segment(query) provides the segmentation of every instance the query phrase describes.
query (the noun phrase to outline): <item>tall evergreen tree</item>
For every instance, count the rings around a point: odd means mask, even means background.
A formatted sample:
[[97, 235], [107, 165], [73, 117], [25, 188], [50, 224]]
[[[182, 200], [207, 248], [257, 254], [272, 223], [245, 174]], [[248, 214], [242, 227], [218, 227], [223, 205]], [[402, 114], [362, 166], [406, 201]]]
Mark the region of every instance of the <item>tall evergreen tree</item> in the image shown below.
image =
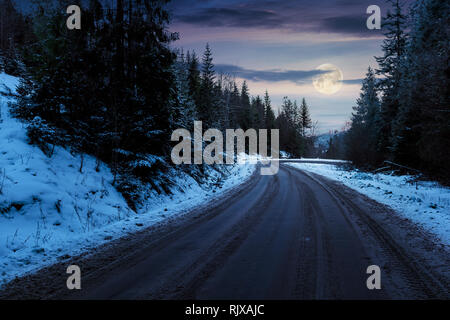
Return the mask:
[[[168, 15], [164, 8], [165, 1], [156, 0], [137, 2], [130, 0], [117, 1], [114, 10], [104, 10], [99, 0], [90, 0], [88, 6], [83, 12], [83, 30], [68, 30], [66, 26], [67, 15], [64, 9], [74, 1], [67, 1], [54, 9], [36, 10], [33, 17], [35, 34], [38, 40], [34, 45], [26, 48], [23, 59], [26, 70], [19, 92], [21, 96], [15, 109], [17, 115], [30, 120], [37, 117], [60, 131], [58, 138], [73, 148], [94, 154], [111, 164], [115, 173], [138, 175], [145, 180], [158, 164], [149, 155], [166, 156], [169, 151], [170, 130], [174, 125], [171, 121], [171, 100], [175, 82], [173, 68], [174, 54], [167, 46], [177, 36], [167, 31]], [[46, 2], [39, 2], [43, 7]]]
[[265, 118], [265, 128], [267, 129], [271, 129], [275, 128], [275, 115], [271, 105], [271, 102], [269, 94], [267, 90], [266, 90], [264, 98]]
[[34, 38], [30, 21], [21, 13], [17, 10], [12, 0], [0, 0], [0, 70], [12, 75], [19, 75], [20, 70], [20, 48], [28, 45], [33, 42]]
[[230, 114], [229, 115], [231, 128], [235, 128], [239, 127], [240, 123], [241, 107], [241, 98], [238, 86], [237, 86], [236, 82], [232, 82], [232, 89], [230, 95], [230, 105], [229, 110]]
[[291, 101], [288, 97], [284, 97], [282, 106], [280, 114], [276, 120], [277, 128], [281, 129], [280, 130], [280, 149], [286, 151], [295, 156], [302, 156], [303, 149], [301, 131], [300, 112], [297, 104], [295, 101]]
[[399, 91], [400, 81], [402, 77], [401, 68], [404, 60], [407, 41], [406, 29], [407, 18], [403, 12], [402, 4], [401, 0], [386, 0], [392, 6], [392, 10], [388, 11], [387, 15], [383, 21], [383, 26], [385, 38], [382, 45], [383, 55], [375, 58], [379, 65], [378, 74], [384, 76], [380, 82], [379, 87], [383, 93], [381, 108], [381, 115], [379, 137], [379, 151], [386, 157], [392, 157], [392, 127], [394, 119], [396, 118], [399, 106]]
[[265, 109], [263, 101], [260, 96], [256, 96], [252, 101], [253, 124], [254, 129], [261, 129], [265, 128]]
[[200, 95], [197, 107], [199, 118], [204, 122], [206, 126], [210, 127], [214, 127], [216, 123], [215, 118], [216, 113], [219, 107], [217, 99], [215, 83], [216, 75], [214, 69], [212, 53], [210, 46], [207, 44], [202, 58]]
[[240, 117], [239, 123], [242, 129], [246, 130], [253, 127], [253, 117], [251, 107], [249, 89], [245, 80], [242, 85], [240, 96], [240, 104], [241, 108]]
[[190, 94], [194, 100], [196, 105], [199, 105], [200, 99], [201, 77], [199, 67], [199, 61], [197, 56], [195, 52], [190, 52], [188, 51], [186, 55], [186, 63], [188, 66], [188, 74], [189, 88]]
[[193, 123], [196, 119], [196, 105], [191, 91], [190, 70], [188, 60], [185, 60], [183, 55], [181, 54], [174, 65], [175, 86], [170, 103], [171, 104], [170, 121], [174, 129], [182, 128], [190, 130]]
[[449, 48], [450, 3], [434, 0], [425, 0], [417, 3], [413, 8], [412, 23], [410, 27], [410, 39], [407, 49], [407, 57], [403, 66], [399, 92], [400, 100], [399, 113], [393, 127], [393, 150], [396, 161], [414, 167], [424, 169], [441, 178], [450, 179], [446, 166], [450, 159], [450, 151], [448, 147], [450, 143], [450, 97]]
[[346, 150], [346, 154], [348, 159], [352, 160], [354, 164], [361, 166], [369, 167], [375, 165], [380, 161], [380, 157], [377, 151], [378, 126], [380, 113], [380, 102], [377, 94], [376, 85], [376, 80], [374, 71], [369, 67], [361, 89], [360, 97], [357, 100], [357, 105], [352, 109], [356, 112], [352, 113], [351, 126], [345, 136]]
[[310, 115], [308, 106], [304, 97], [302, 100], [302, 103], [300, 107], [300, 124], [302, 132], [302, 137], [305, 138], [306, 138], [306, 130], [310, 129], [312, 127], [312, 123]]

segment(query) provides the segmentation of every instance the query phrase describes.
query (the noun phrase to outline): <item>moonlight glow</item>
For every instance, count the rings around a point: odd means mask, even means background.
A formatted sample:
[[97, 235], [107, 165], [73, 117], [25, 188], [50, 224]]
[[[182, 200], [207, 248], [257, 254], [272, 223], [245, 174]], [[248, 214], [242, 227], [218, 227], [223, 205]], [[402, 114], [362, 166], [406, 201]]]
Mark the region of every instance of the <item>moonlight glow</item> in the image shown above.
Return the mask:
[[330, 71], [319, 75], [318, 75], [313, 78], [313, 84], [316, 90], [322, 94], [331, 95], [338, 92], [342, 86], [343, 74], [340, 69], [335, 66], [331, 64], [323, 64], [316, 68], [317, 70]]

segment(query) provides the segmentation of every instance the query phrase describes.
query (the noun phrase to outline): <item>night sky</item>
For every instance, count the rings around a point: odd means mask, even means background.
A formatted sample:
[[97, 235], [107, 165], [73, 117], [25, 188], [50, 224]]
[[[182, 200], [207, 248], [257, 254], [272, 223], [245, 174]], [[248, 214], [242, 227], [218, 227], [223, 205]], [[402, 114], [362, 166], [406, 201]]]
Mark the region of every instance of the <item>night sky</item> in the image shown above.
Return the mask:
[[[341, 129], [350, 117], [352, 108], [359, 93], [361, 80], [364, 76], [369, 66], [376, 67], [374, 56], [381, 55], [380, 46], [383, 38], [380, 30], [367, 30], [366, 21], [369, 16], [366, 12], [367, 7], [374, 4], [380, 6], [383, 16], [389, 7], [383, 0], [292, 0], [282, 1], [260, 0], [173, 0], [170, 6], [172, 17], [171, 31], [179, 32], [180, 38], [174, 46], [188, 50], [194, 50], [201, 56], [207, 41], [212, 48], [217, 71], [230, 73], [236, 76], [239, 82], [246, 78], [252, 95], [263, 95], [268, 90], [275, 107], [279, 106], [284, 95], [299, 100], [304, 96], [309, 104], [313, 120], [318, 120], [320, 133], [335, 129]], [[316, 73], [315, 68], [324, 63], [330, 63], [342, 70], [344, 77], [344, 85], [338, 93], [328, 96], [317, 92], [312, 85], [311, 77]]]
[[[310, 106], [312, 118], [319, 121], [319, 132], [324, 133], [335, 129], [340, 130], [350, 118], [355, 101], [359, 94], [361, 81], [369, 66], [376, 67], [374, 56], [381, 56], [382, 30], [367, 30], [366, 23], [368, 16], [365, 11], [369, 5], [379, 5], [384, 16], [389, 7], [384, 0], [310, 0], [172, 0], [169, 5], [169, 10], [172, 16], [170, 30], [180, 34], [180, 39], [172, 45], [185, 50], [194, 50], [201, 57], [207, 41], [211, 46], [217, 71], [236, 76], [238, 83], [247, 80], [252, 95], [263, 95], [267, 88], [275, 108], [279, 107], [284, 96], [298, 100], [305, 97]], [[333, 95], [325, 95], [317, 92], [312, 84], [312, 77], [317, 74], [316, 67], [329, 62], [336, 66], [342, 71], [344, 78], [342, 89]], [[16, 0], [25, 8], [30, 8], [30, 1]], [[110, 5], [116, 0], [104, 0]]]

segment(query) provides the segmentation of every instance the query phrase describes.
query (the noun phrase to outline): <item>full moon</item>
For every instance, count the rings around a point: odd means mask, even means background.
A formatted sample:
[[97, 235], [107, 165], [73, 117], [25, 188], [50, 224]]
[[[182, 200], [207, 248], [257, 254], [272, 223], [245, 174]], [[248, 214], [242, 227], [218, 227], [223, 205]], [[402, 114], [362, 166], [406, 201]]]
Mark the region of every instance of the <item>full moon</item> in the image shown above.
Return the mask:
[[336, 93], [340, 90], [342, 86], [343, 74], [341, 70], [335, 66], [327, 63], [328, 64], [323, 64], [316, 68], [316, 70], [327, 71], [318, 75], [313, 78], [313, 84], [316, 90], [322, 94], [331, 95]]

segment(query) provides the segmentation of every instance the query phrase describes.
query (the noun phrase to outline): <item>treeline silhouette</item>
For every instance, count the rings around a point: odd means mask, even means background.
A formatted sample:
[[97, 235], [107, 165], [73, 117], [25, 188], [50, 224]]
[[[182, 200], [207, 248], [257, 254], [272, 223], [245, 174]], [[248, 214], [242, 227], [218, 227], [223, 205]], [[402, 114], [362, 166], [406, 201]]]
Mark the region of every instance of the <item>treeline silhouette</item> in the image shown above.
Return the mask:
[[[200, 60], [194, 52], [175, 51], [170, 45], [177, 39], [177, 34], [167, 31], [169, 16], [164, 6], [167, 1], [146, 0], [142, 1], [117, 0], [114, 8], [104, 7], [99, 0], [83, 1], [82, 30], [67, 30], [65, 9], [78, 1], [59, 1], [57, 6], [52, 0], [39, 1], [36, 11], [25, 17], [12, 6], [10, 0], [1, 0], [1, 5], [7, 7], [8, 15], [2, 14], [1, 68], [9, 73], [20, 76], [21, 80], [16, 103], [12, 106], [13, 114], [29, 123], [28, 134], [31, 142], [38, 145], [51, 157], [55, 145], [67, 146], [75, 152], [86, 152], [109, 164], [115, 176], [114, 184], [132, 200], [141, 182], [153, 183], [157, 179], [166, 179], [164, 173], [171, 169], [170, 152], [173, 144], [170, 140], [173, 130], [184, 127], [192, 132], [194, 119], [203, 121], [203, 127], [224, 130], [230, 128], [281, 129], [280, 147], [294, 156], [304, 156], [314, 143], [309, 131], [312, 127], [306, 100], [299, 106], [287, 97], [276, 116], [267, 91], [264, 97], [251, 97], [245, 80], [239, 87], [231, 75], [220, 75], [215, 72], [211, 48], [208, 44]], [[198, 178], [204, 174], [204, 166], [192, 166], [182, 168]], [[19, 25], [8, 23], [14, 16]]]
[[379, 67], [375, 70], [368, 69], [351, 121], [352, 125], [348, 132], [333, 141], [332, 149], [346, 156], [360, 167], [373, 168], [381, 166], [385, 160], [423, 171], [427, 174], [448, 183], [450, 179], [448, 165], [450, 161], [450, 107], [449, 94], [450, 84], [449, 45], [450, 5], [449, 1], [423, 0], [414, 2], [410, 8], [404, 8], [400, 0], [389, 0], [392, 8], [384, 20], [383, 27], [385, 38], [382, 46], [383, 55], [376, 58]]

